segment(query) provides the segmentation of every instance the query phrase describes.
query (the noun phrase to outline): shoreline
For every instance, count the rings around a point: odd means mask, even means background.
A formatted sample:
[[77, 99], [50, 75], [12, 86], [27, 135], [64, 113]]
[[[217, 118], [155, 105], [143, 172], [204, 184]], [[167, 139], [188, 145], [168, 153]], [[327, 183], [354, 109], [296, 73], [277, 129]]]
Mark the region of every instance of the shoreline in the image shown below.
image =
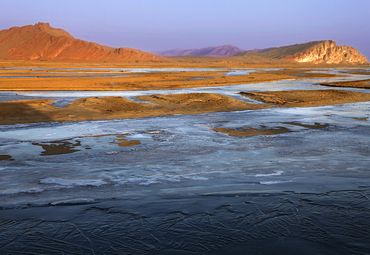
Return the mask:
[[325, 86], [333, 87], [348, 88], [353, 88], [366, 89], [370, 89], [370, 79], [364, 79], [362, 80], [345, 81], [339, 82], [328, 82], [320, 83], [320, 85]]
[[106, 96], [108, 97], [94, 97], [78, 98], [63, 107], [58, 107], [52, 104], [54, 101], [50, 99], [35, 99], [0, 102], [0, 108], [4, 109], [0, 113], [0, 125], [5, 125], [48, 122], [73, 122], [95, 120], [128, 119], [148, 117], [159, 117], [180, 114], [187, 115], [208, 113], [215, 112], [229, 112], [245, 110], [256, 110], [270, 108], [310, 107], [325, 106], [370, 101], [370, 94], [358, 92], [333, 90], [296, 90], [294, 91], [252, 92], [240, 92], [240, 95], [256, 100], [261, 103], [258, 104], [242, 101], [233, 97], [220, 94], [210, 93], [161, 94], [138, 96], [139, 102], [122, 97]]
[[[126, 76], [120, 77], [106, 77], [78, 78], [74, 77], [54, 78], [53, 77], [45, 78], [36, 76], [33, 78], [22, 78], [22, 72], [12, 78], [0, 78], [0, 91], [8, 92], [17, 91], [125, 91], [148, 90], [171, 89], [197, 88], [200, 87], [217, 87], [256, 83], [282, 81], [280, 80], [315, 78], [323, 78], [340, 77], [340, 75], [334, 74], [310, 73], [309, 70], [293, 70], [289, 69], [287, 70], [271, 71], [253, 70], [253, 72], [239, 75], [227, 75], [227, 71], [198, 71], [143, 73], [131, 73]], [[17, 76], [21, 78], [13, 78]]]

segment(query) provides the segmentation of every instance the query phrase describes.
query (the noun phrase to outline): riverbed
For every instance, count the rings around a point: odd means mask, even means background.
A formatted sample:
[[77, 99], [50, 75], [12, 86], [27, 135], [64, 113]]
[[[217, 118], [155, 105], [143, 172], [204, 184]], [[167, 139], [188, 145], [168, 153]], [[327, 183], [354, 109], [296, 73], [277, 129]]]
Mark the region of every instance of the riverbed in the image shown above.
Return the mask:
[[[180, 115], [140, 119], [6, 125], [0, 126], [0, 155], [4, 156], [0, 163], [0, 254], [257, 254], [369, 254], [370, 247], [370, 102], [331, 106], [298, 108], [277, 108], [248, 111], [222, 112], [193, 115]], [[349, 75], [345, 77], [282, 81], [221, 87], [150, 91], [98, 92], [33, 92], [1, 93], [6, 100], [21, 98], [52, 98], [61, 106], [81, 97], [116, 95], [133, 99], [140, 95], [201, 92], [223, 94], [239, 98], [239, 91], [312, 90], [329, 88], [317, 84], [324, 80], [363, 79], [365, 75]], [[289, 131], [281, 134], [237, 137], [214, 131], [216, 128], [284, 128]], [[126, 146], [119, 146], [121, 137], [128, 141], [136, 141]], [[365, 89], [349, 89], [366, 93]]]

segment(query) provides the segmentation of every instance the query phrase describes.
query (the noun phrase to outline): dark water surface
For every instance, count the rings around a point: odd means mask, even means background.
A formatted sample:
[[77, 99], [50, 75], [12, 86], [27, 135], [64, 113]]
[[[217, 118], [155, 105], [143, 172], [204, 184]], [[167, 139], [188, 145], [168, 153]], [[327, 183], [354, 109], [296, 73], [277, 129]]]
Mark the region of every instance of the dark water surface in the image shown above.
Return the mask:
[[207, 195], [201, 196], [148, 197], [144, 199], [117, 200], [86, 204], [65, 205], [4, 210], [0, 211], [1, 243], [0, 254], [334, 254], [368, 254], [370, 247], [370, 188], [364, 187], [359, 189], [320, 193], [273, 192]]

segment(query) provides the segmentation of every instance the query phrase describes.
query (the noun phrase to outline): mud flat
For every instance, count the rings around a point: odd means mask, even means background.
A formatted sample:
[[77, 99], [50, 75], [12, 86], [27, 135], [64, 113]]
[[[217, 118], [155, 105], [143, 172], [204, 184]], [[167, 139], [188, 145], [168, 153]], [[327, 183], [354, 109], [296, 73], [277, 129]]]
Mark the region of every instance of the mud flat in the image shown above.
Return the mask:
[[0, 113], [0, 123], [5, 124], [28, 123], [55, 121], [60, 122], [71, 121], [94, 120], [150, 117], [180, 114], [198, 114], [210, 112], [248, 110], [265, 108], [265, 105], [247, 103], [224, 95], [203, 93], [194, 93], [190, 94], [181, 94], [159, 95], [140, 96], [139, 99], [145, 102], [136, 102], [120, 97], [96, 97], [79, 99], [62, 108], [53, 106], [53, 101], [48, 99], [42, 100], [25, 100], [6, 102], [0, 103], [1, 112]]
[[293, 69], [294, 68], [288, 68], [284, 69], [271, 71], [269, 71], [270, 74], [279, 75], [287, 75], [293, 77], [297, 78], [295, 79], [312, 78], [326, 78], [339, 77], [342, 75], [338, 74], [329, 73], [321, 72], [312, 72], [316, 69], [297, 68]]
[[[196, 71], [192, 72], [173, 72], [145, 73], [131, 74], [124, 77], [102, 77], [90, 78], [72, 77], [54, 78], [50, 77], [46, 78], [41, 76], [37, 78], [8, 77], [0, 79], [0, 91], [56, 91], [60, 90], [69, 91], [114, 91], [137, 90], [170, 89], [185, 88], [219, 86], [274, 81], [295, 78], [287, 74], [271, 74], [267, 72], [255, 73], [246, 75], [232, 76], [226, 75], [226, 72], [221, 71], [205, 72]], [[196, 78], [202, 77], [201, 81]]]
[[297, 126], [310, 129], [321, 129], [329, 127], [329, 124], [324, 124], [316, 122], [313, 124], [308, 124], [297, 122], [284, 122], [284, 124], [293, 125], [293, 126]]
[[126, 139], [126, 137], [122, 135], [118, 135], [116, 141], [117, 145], [121, 147], [130, 147], [134, 146], [139, 145], [141, 144], [140, 140], [130, 140]]
[[133, 101], [122, 97], [93, 97], [77, 99], [65, 107], [57, 107], [53, 105], [53, 100], [47, 99], [23, 100], [4, 102], [0, 102], [0, 124], [6, 125], [23, 123], [79, 121], [90, 120], [101, 120], [135, 118], [152, 117], [180, 114], [198, 114], [214, 112], [224, 112], [246, 110], [255, 110], [276, 107], [306, 107], [321, 106], [350, 103], [370, 101], [370, 94], [347, 91], [325, 90], [312, 91], [308, 90], [294, 91], [256, 92], [240, 92], [241, 95], [261, 102], [264, 104], [257, 104], [245, 102], [225, 95], [209, 93], [201, 93], [153, 95], [139, 96], [140, 102]]
[[370, 79], [366, 79], [366, 80], [346, 81], [340, 82], [336, 82], [320, 83], [320, 85], [334, 87], [341, 87], [358, 88], [369, 89], [370, 87]]
[[244, 127], [235, 129], [231, 128], [215, 128], [213, 129], [214, 131], [224, 133], [231, 136], [242, 137], [249, 137], [263, 135], [273, 135], [287, 133], [291, 131], [289, 129], [284, 127], [268, 128], [262, 126], [259, 128], [252, 128]]
[[351, 70], [347, 70], [346, 73], [352, 74], [365, 75], [370, 75], [370, 69], [349, 69]]
[[370, 94], [349, 91], [329, 90], [297, 90], [295, 91], [284, 91], [262, 92], [241, 92], [240, 94], [247, 97], [257, 100], [270, 105], [281, 107], [311, 107], [331, 105], [350, 103], [370, 101]]
[[256, 69], [251, 72], [241, 73], [237, 75], [228, 75], [228, 72], [236, 69], [219, 68], [206, 70], [198, 69], [183, 71], [172, 71], [156, 69], [147, 69], [147, 73], [139, 70], [135, 73], [135, 69], [122, 69], [122, 73], [115, 69], [109, 72], [109, 69], [104, 72], [100, 70], [92, 71], [88, 69], [77, 70], [70, 68], [65, 68], [50, 72], [42, 69], [35, 71], [27, 69], [15, 70], [0, 70], [0, 91], [56, 91], [60, 90], [67, 91], [127, 91], [140, 90], [169, 89], [222, 86], [263, 82], [276, 81], [288, 79], [300, 79], [311, 78], [334, 77], [338, 75], [326, 73], [315, 73], [311, 72], [307, 69], [287, 69], [270, 71], [262, 69]]
[[[275, 135], [293, 132], [293, 131], [286, 127], [281, 126], [273, 127], [267, 127], [261, 124], [259, 128], [247, 127], [230, 128], [218, 127], [213, 129], [214, 131], [226, 134], [230, 136], [241, 137], [250, 137], [264, 135], [262, 136], [271, 135]], [[301, 127], [309, 129], [321, 129], [329, 127], [329, 124], [323, 124], [316, 122], [313, 124], [307, 124], [299, 122], [282, 122], [282, 124]]]
[[0, 161], [9, 161], [13, 160], [11, 156], [9, 155], [0, 155]]
[[353, 117], [354, 120], [363, 121], [367, 121], [370, 119], [367, 117]]
[[54, 141], [56, 142], [44, 143], [31, 143], [36, 146], [40, 146], [43, 150], [41, 154], [41, 156], [48, 156], [53, 155], [68, 154], [73, 153], [78, 151], [80, 150], [75, 148], [78, 147], [82, 144], [78, 141], [77, 141], [73, 143], [69, 141]]

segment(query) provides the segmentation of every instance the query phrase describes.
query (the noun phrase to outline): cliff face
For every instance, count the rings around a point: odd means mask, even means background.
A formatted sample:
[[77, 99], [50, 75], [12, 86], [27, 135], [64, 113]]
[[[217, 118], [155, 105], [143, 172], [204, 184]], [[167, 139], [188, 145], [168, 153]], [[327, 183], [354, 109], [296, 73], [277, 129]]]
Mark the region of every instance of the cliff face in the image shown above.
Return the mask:
[[161, 59], [153, 54], [134, 49], [126, 48], [113, 48], [77, 39], [64, 30], [51, 27], [48, 23], [38, 23], [34, 25], [19, 27], [15, 27], [5, 30], [0, 31], [0, 59], [13, 60], [34, 60], [69, 61], [111, 61], [115, 62], [124, 61], [153, 61]]
[[338, 46], [335, 41], [328, 40], [326, 41], [314, 41], [305, 43], [258, 50], [247, 51], [239, 55], [242, 58], [247, 61], [251, 61], [255, 60], [258, 62], [292, 62], [318, 64], [364, 64], [368, 63], [367, 58], [354, 48], [349, 46]]
[[328, 40], [330, 41], [320, 41], [304, 50], [303, 51], [292, 56], [293, 60], [300, 63], [313, 63], [318, 64], [322, 63], [331, 64], [339, 64], [343, 63], [352, 64], [364, 64], [368, 63], [367, 58], [363, 55], [356, 49], [352, 47], [348, 46], [338, 46], [335, 41]]

